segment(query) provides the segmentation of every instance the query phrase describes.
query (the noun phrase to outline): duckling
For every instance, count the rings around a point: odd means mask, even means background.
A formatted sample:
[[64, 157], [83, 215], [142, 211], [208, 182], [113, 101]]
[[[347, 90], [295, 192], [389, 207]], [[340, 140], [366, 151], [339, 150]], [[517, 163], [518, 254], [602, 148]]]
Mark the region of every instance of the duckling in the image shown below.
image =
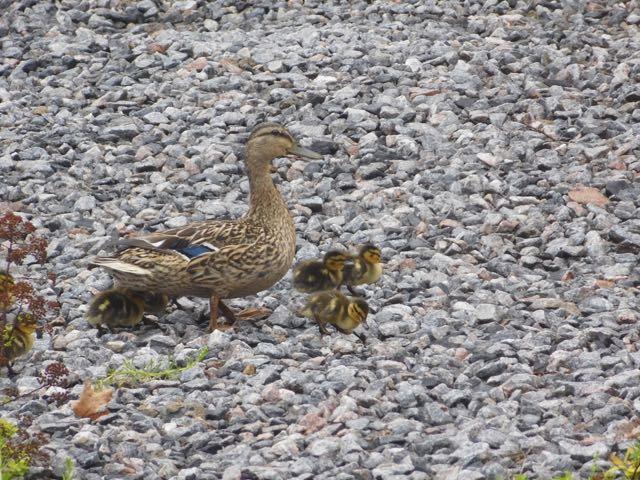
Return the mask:
[[348, 297], [343, 295], [337, 291], [327, 291], [310, 295], [305, 308], [298, 313], [309, 318], [314, 318], [318, 324], [321, 334], [328, 334], [325, 324], [329, 323], [342, 333], [347, 334], [354, 333], [363, 343], [366, 343], [366, 337], [362, 334], [352, 331], [365, 321], [368, 314], [369, 308], [365, 300], [360, 298]]
[[130, 327], [138, 324], [142, 320], [145, 309], [145, 294], [128, 290], [118, 288], [114, 288], [106, 291], [101, 292], [94, 296], [89, 305], [88, 310], [85, 316], [87, 321], [100, 329], [103, 324], [110, 328], [118, 326], [125, 326]]
[[0, 346], [0, 357], [4, 357], [6, 362], [6, 366], [10, 375], [16, 375], [12, 367], [12, 362], [18, 357], [27, 353], [32, 349], [34, 342], [34, 333], [37, 328], [37, 323], [29, 313], [21, 313], [13, 324], [7, 324], [4, 329], [0, 338], [3, 342]]
[[381, 251], [378, 247], [370, 244], [366, 244], [361, 247], [357, 256], [354, 256], [352, 263], [345, 265], [343, 276], [343, 281], [350, 293], [357, 296], [362, 296], [353, 289], [354, 285], [369, 284], [377, 282], [382, 274]]
[[329, 251], [325, 255], [322, 261], [310, 260], [301, 262], [294, 267], [293, 274], [293, 285], [295, 289], [301, 292], [309, 293], [327, 290], [333, 290], [343, 282], [343, 269], [350, 256], [340, 251]]
[[14, 283], [13, 277], [8, 273], [0, 273], [0, 311], [8, 311], [12, 305], [14, 301], [13, 289]]
[[144, 311], [155, 315], [159, 315], [165, 312], [166, 308], [169, 303], [169, 298], [167, 295], [160, 293], [153, 293], [147, 292], [143, 294], [144, 304]]

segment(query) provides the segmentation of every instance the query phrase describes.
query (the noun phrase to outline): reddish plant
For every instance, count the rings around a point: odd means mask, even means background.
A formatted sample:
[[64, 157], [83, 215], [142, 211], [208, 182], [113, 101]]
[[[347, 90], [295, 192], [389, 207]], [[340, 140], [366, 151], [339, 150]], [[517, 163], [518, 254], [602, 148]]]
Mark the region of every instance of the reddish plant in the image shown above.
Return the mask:
[[[48, 301], [38, 293], [38, 289], [32, 284], [31, 279], [23, 277], [17, 278], [12, 271], [14, 266], [23, 264], [27, 259], [32, 258], [42, 266], [46, 261], [47, 240], [34, 234], [35, 228], [32, 223], [13, 213], [9, 212], [0, 216], [0, 367], [9, 365], [11, 358], [20, 355], [30, 346], [35, 325], [42, 327], [47, 319], [59, 312], [59, 301]], [[55, 288], [55, 274], [48, 274], [46, 280]], [[34, 279], [40, 288], [42, 281]]]

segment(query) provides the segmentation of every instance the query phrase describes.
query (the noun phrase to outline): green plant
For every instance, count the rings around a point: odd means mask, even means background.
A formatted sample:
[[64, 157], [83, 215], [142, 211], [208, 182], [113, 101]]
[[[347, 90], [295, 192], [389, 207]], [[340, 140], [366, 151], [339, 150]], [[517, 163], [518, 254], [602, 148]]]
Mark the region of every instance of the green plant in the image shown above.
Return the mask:
[[30, 458], [20, 451], [16, 451], [10, 440], [17, 434], [18, 430], [17, 426], [5, 420], [0, 419], [0, 480], [10, 480], [14, 478], [22, 476], [28, 472], [29, 468]]
[[74, 463], [72, 459], [68, 457], [65, 461], [65, 468], [62, 476], [62, 480], [73, 480], [74, 476]]
[[553, 480], [574, 480], [573, 474], [572, 474], [569, 472], [564, 472], [563, 474], [559, 476], [554, 478]]
[[34, 460], [46, 460], [46, 455], [41, 449], [47, 439], [44, 434], [29, 435], [25, 429], [6, 420], [0, 418], [0, 480], [10, 480], [14, 478], [18, 478], [28, 473], [30, 466]]
[[613, 466], [606, 471], [604, 477], [605, 480], [616, 480], [620, 479], [629, 480], [640, 480], [640, 441], [637, 441], [635, 444], [629, 447], [622, 458], [614, 454], [611, 455], [610, 460]]
[[142, 368], [136, 368], [131, 360], [125, 360], [123, 364], [118, 368], [109, 371], [105, 377], [96, 381], [96, 388], [101, 389], [107, 386], [115, 386], [117, 387], [130, 386], [153, 380], [166, 379], [175, 379], [183, 372], [191, 368], [204, 359], [208, 352], [208, 348], [203, 346], [194, 357], [188, 360], [185, 366], [181, 367], [177, 366], [174, 359], [170, 357], [165, 361], [151, 361]]

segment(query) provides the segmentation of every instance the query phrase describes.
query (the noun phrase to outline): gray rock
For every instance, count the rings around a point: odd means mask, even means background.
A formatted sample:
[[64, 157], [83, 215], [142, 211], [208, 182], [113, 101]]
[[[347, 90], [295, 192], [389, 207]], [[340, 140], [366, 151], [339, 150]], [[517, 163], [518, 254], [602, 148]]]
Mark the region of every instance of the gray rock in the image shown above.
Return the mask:
[[[14, 274], [31, 280], [40, 295], [63, 304], [29, 354], [15, 360], [16, 378], [0, 374], [0, 391], [26, 393], [39, 387], [43, 368], [60, 360], [70, 369], [71, 402], [79, 397], [83, 381], [100, 378], [130, 359], [139, 369], [151, 362], [185, 364], [207, 344], [207, 358], [175, 379], [146, 381], [117, 388], [105, 415], [92, 422], [69, 417], [70, 403], [58, 406], [52, 396], [61, 388], [48, 387], [2, 406], [3, 419], [33, 418], [32, 424], [50, 436], [51, 462], [31, 468], [35, 478], [61, 477], [65, 457], [74, 459], [77, 478], [296, 478], [475, 479], [512, 478], [516, 470], [534, 478], [556, 478], [566, 470], [587, 477], [592, 455], [626, 450], [626, 442], [611, 430], [638, 412], [638, 354], [627, 348], [637, 336], [637, 254], [640, 244], [638, 161], [640, 109], [633, 53], [640, 45], [629, 29], [639, 24], [637, 8], [566, 9], [566, 2], [540, 2], [533, 11], [525, 1], [467, 2], [462, 10], [453, 2], [305, 2], [304, 8], [267, 8], [254, 2], [88, 2], [22, 2], [1, 25], [3, 61], [0, 65], [0, 208], [26, 217], [49, 243], [44, 267], [28, 256]], [[99, 334], [82, 318], [94, 290], [110, 289], [114, 281], [105, 269], [86, 269], [92, 255], [113, 255], [117, 238], [182, 227], [193, 221], [239, 217], [247, 211], [250, 185], [246, 176], [244, 144], [252, 127], [263, 121], [283, 122], [302, 144], [321, 152], [323, 159], [277, 158], [272, 178], [293, 214], [297, 240], [296, 261], [320, 257], [322, 252], [372, 242], [383, 248], [383, 276], [377, 283], [359, 287], [371, 309], [362, 331], [368, 344], [337, 332], [321, 338], [314, 321], [294, 314], [308, 297], [291, 289], [290, 275], [254, 297], [227, 300], [234, 312], [260, 304], [272, 310], [271, 318], [238, 322], [228, 330], [206, 334], [207, 298], [179, 297], [157, 321]], [[607, 198], [575, 199], [579, 186], [595, 188]], [[41, 282], [47, 271], [58, 274], [56, 286]], [[348, 28], [356, 10], [359, 28]], [[578, 439], [571, 425], [584, 426]]]

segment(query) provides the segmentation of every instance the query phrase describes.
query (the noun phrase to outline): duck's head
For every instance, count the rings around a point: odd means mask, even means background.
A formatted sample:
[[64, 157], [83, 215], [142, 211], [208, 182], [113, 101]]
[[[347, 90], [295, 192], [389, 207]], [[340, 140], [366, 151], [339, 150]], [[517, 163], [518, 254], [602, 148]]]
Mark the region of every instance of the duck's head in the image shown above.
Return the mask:
[[368, 305], [364, 299], [356, 298], [351, 300], [347, 309], [348, 314], [350, 319], [360, 324], [361, 324], [365, 321], [369, 311]]
[[338, 251], [330, 251], [325, 254], [323, 261], [324, 264], [327, 269], [334, 272], [341, 271], [344, 267], [345, 263], [351, 259], [351, 257], [345, 253]]
[[380, 248], [376, 247], [376, 245], [368, 244], [361, 247], [359, 252], [359, 256], [367, 262], [371, 264], [376, 264], [380, 263], [381, 259], [381, 252]]
[[289, 155], [294, 155], [308, 159], [321, 159], [322, 155], [299, 145], [288, 130], [283, 126], [277, 123], [268, 122], [257, 125], [253, 130], [247, 142], [247, 152], [246, 161], [249, 167], [269, 166], [273, 159]]
[[16, 329], [22, 333], [28, 335], [34, 333], [37, 329], [37, 322], [33, 316], [29, 313], [23, 313], [18, 316]]

